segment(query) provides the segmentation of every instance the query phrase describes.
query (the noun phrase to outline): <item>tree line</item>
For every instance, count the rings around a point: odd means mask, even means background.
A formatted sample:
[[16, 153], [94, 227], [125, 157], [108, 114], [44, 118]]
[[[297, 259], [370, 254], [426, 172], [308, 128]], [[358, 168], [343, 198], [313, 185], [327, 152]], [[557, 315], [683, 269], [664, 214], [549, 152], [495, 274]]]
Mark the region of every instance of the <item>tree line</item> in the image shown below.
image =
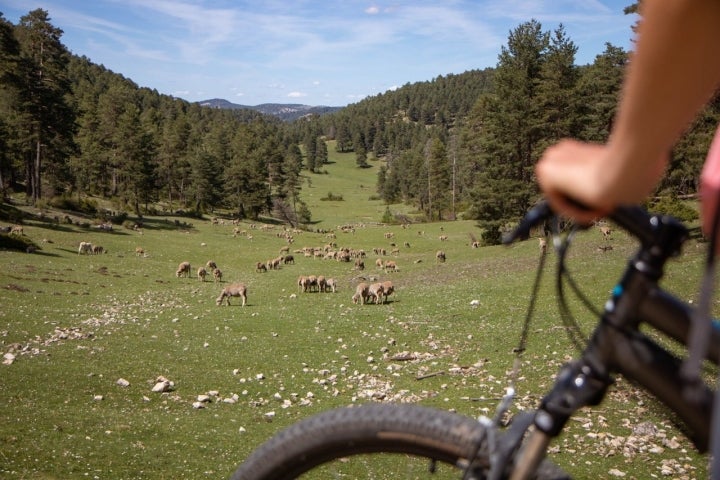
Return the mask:
[[274, 214], [293, 224], [309, 218], [309, 212], [299, 199], [302, 156], [298, 142], [288, 136], [280, 121], [249, 110], [223, 110], [206, 108], [147, 89], [82, 57], [71, 55], [61, 41], [62, 31], [51, 24], [47, 11], [36, 9], [23, 16], [15, 26], [0, 15], [0, 192], [5, 197], [10, 189], [24, 188], [29, 202], [36, 204], [59, 198], [66, 202], [76, 198], [75, 206], [82, 206], [82, 199], [92, 195], [113, 199], [120, 209], [130, 209], [138, 215], [160, 203], [168, 209], [186, 209], [199, 213], [221, 207], [230, 209], [242, 217], [256, 218], [261, 214]]
[[[533, 175], [535, 164], [546, 146], [566, 136], [597, 142], [606, 141], [612, 124], [624, 70], [632, 59], [629, 53], [610, 44], [588, 65], [576, 65], [577, 47], [561, 26], [550, 32], [534, 19], [512, 30], [494, 68], [441, 76], [370, 97], [330, 114], [309, 116], [288, 124], [250, 110], [224, 110], [207, 108], [136, 86], [131, 80], [69, 53], [60, 40], [63, 32], [52, 26], [46, 11], [38, 9], [23, 17], [17, 26], [0, 17], [0, 193], [23, 187], [30, 203], [93, 196], [112, 198], [119, 207], [140, 214], [157, 205], [202, 213], [224, 207], [243, 217], [256, 218], [264, 213], [293, 224], [309, 221], [311, 214], [299, 198], [302, 176], [320, 173], [328, 159], [328, 139], [338, 152], [352, 152], [358, 169], [378, 162], [377, 193], [388, 205], [401, 202], [416, 206], [426, 220], [469, 218], [479, 221], [486, 243], [497, 242], [505, 225], [517, 219], [540, 196]], [[657, 192], [668, 198], [696, 193], [699, 171], [720, 114], [720, 101], [714, 101], [701, 114], [673, 151], [670, 166]]]

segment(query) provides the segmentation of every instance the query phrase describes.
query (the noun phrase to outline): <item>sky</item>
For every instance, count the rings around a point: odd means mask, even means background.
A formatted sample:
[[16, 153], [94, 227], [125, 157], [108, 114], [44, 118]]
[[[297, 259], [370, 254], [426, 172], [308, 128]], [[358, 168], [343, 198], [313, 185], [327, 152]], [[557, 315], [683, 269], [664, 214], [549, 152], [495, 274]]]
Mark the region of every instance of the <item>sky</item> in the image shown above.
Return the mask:
[[629, 51], [633, 48], [631, 26], [638, 17], [622, 13], [631, 0], [177, 0], [0, 0], [0, 13], [13, 24], [37, 7], [47, 11], [52, 25], [63, 30], [61, 41], [71, 52], [128, 78], [140, 86], [192, 102], [220, 98], [239, 104], [253, 106], [266, 103], [344, 106], [410, 83], [429, 81], [439, 76], [496, 66], [501, 48], [507, 45], [509, 33], [532, 18], [540, 22], [544, 31], [552, 31], [562, 24], [568, 36], [577, 45], [576, 65], [591, 64], [608, 42]]

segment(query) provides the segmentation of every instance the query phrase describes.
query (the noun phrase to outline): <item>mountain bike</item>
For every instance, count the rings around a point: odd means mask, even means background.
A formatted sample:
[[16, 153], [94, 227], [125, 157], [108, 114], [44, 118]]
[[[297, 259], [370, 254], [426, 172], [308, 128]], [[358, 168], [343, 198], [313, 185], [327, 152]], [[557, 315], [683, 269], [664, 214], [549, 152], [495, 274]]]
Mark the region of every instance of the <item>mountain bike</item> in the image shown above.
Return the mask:
[[[691, 233], [681, 222], [669, 216], [649, 214], [640, 207], [621, 207], [609, 217], [612, 221], [635, 238], [639, 245], [611, 294], [581, 354], [561, 368], [550, 391], [545, 395], [536, 411], [516, 414], [507, 427], [501, 428], [501, 418], [510, 405], [514, 392], [511, 386], [497, 408], [494, 418], [473, 419], [459, 414], [415, 405], [371, 404], [328, 411], [299, 422], [282, 431], [258, 448], [234, 472], [232, 480], [271, 480], [294, 479], [308, 472], [307, 478], [358, 478], [358, 472], [369, 471], [367, 478], [422, 478], [503, 479], [558, 479], [570, 477], [545, 457], [550, 441], [559, 435], [570, 418], [579, 408], [600, 404], [617, 374], [641, 386], [667, 406], [685, 424], [686, 433], [700, 452], [708, 452], [712, 428], [711, 416], [715, 394], [703, 379], [701, 366], [706, 360], [718, 366], [720, 359], [720, 326], [707, 315], [708, 305], [692, 305], [680, 300], [659, 286], [667, 260], [678, 255]], [[509, 243], [528, 237], [537, 226], [557, 225], [557, 219], [546, 203], [540, 202], [503, 241]], [[673, 353], [652, 338], [641, 325], [677, 341], [683, 354]], [[562, 259], [575, 229], [556, 248]]]

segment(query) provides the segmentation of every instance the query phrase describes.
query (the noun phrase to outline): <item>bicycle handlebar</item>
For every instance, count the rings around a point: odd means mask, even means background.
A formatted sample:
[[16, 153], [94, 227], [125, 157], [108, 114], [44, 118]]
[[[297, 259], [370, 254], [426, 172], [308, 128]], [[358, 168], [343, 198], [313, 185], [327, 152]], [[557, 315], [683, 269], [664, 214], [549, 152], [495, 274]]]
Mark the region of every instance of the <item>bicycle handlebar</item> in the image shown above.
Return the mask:
[[[680, 222], [672, 217], [665, 215], [652, 215], [640, 206], [620, 206], [607, 217], [630, 234], [639, 240], [643, 247], [649, 249], [654, 246], [660, 247], [666, 257], [677, 255], [682, 244], [690, 236], [687, 228]], [[522, 238], [527, 238], [533, 228], [556, 216], [547, 201], [541, 201], [526, 214], [519, 223], [517, 227], [503, 238], [503, 244], [508, 245]]]

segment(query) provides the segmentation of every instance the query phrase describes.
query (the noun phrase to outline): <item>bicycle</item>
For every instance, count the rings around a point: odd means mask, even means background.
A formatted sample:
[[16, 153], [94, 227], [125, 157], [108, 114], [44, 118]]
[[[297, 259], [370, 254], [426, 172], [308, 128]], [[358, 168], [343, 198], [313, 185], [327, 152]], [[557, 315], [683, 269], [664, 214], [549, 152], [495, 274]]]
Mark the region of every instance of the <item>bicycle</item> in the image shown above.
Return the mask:
[[[680, 300], [659, 286], [666, 262], [678, 254], [690, 236], [687, 228], [673, 217], [649, 214], [639, 207], [621, 207], [610, 216], [611, 220], [638, 240], [639, 246], [613, 291], [581, 355], [561, 368], [553, 386], [535, 411], [516, 415], [505, 430], [499, 428], [500, 418], [512, 400], [513, 392], [511, 387], [492, 418], [474, 419], [450, 412], [414, 405], [372, 404], [327, 411], [290, 426], [259, 447], [233, 474], [232, 480], [275, 480], [295, 478], [304, 473], [315, 472], [326, 464], [343, 463], [358, 455], [368, 467], [376, 464], [376, 454], [401, 454], [401, 459], [420, 458], [421, 464], [417, 471], [403, 464], [402, 469], [414, 479], [422, 470], [436, 474], [446, 467], [448, 478], [479, 479], [557, 479], [570, 477], [545, 457], [550, 441], [560, 433], [571, 416], [580, 408], [600, 404], [613, 381], [613, 375], [619, 374], [643, 387], [676, 414], [686, 426], [688, 436], [701, 453], [708, 452], [712, 428], [710, 421], [715, 394], [702, 380], [698, 369], [688, 365], [708, 360], [717, 366], [720, 362], [720, 328], [715, 321], [704, 330], [693, 319], [701, 313], [701, 306], [694, 306]], [[547, 204], [542, 202], [527, 214], [516, 229], [503, 240], [507, 243], [528, 237], [532, 229], [555, 218]], [[648, 325], [685, 347], [686, 359], [676, 356], [640, 330], [640, 325]], [[401, 478], [388, 461], [382, 463], [383, 478]], [[704, 349], [688, 348], [704, 336], [707, 341]], [[343, 478], [343, 472], [339, 471], [329, 478]]]

